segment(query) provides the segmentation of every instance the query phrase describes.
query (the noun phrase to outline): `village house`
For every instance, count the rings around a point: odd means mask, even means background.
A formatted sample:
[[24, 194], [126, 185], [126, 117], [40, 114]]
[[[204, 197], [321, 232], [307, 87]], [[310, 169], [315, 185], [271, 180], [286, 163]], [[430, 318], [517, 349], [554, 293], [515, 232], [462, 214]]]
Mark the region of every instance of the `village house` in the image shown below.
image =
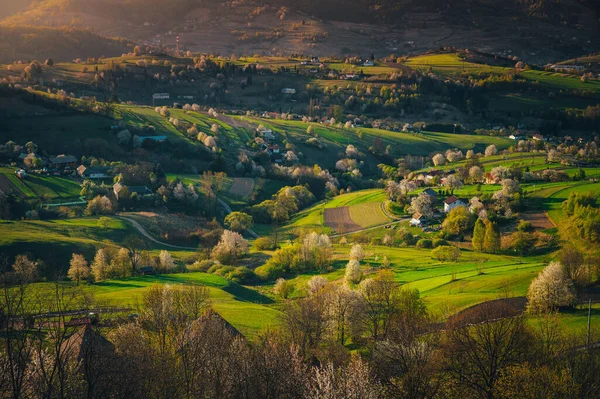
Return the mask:
[[283, 88], [281, 91], [282, 95], [283, 94], [291, 95], [296, 94], [296, 89], [292, 88]]
[[444, 202], [444, 211], [445, 213], [449, 213], [452, 209], [459, 207], [467, 207], [467, 205], [466, 201], [462, 200], [453, 195], [449, 196]]
[[425, 182], [428, 184], [432, 184], [433, 180], [436, 178], [442, 177], [443, 175], [443, 171], [437, 170], [430, 170], [425, 176]]
[[146, 186], [129, 186], [123, 185], [119, 183], [115, 183], [113, 186], [113, 192], [118, 201], [120, 194], [124, 188], [128, 191], [130, 195], [135, 193], [136, 195], [141, 196], [151, 195], [152, 191]]
[[435, 190], [431, 188], [428, 188], [423, 191], [423, 192], [431, 197], [432, 201], [436, 201], [437, 199], [438, 194]]
[[69, 167], [76, 167], [77, 163], [77, 158], [73, 156], [69, 155], [62, 154], [55, 157], [51, 157], [49, 160], [50, 167], [57, 169], [63, 169]]
[[108, 173], [110, 167], [101, 166], [99, 167], [89, 167], [89, 168], [84, 165], [80, 165], [77, 169], [77, 174], [81, 177], [85, 179], [104, 179], [110, 177]]
[[409, 223], [410, 225], [411, 226], [416, 227], [420, 227], [426, 224], [426, 218], [422, 215], [419, 213], [415, 213]]
[[367, 67], [371, 67], [375, 65], [373, 61], [371, 60], [366, 60], [363, 65], [363, 66]]
[[274, 154], [278, 154], [280, 153], [280, 149], [278, 145], [276, 144], [272, 145], [271, 145], [268, 147], [269, 153]]
[[271, 141], [275, 139], [275, 137], [272, 130], [264, 127], [261, 127], [257, 128], [257, 131], [261, 137], [265, 140]]

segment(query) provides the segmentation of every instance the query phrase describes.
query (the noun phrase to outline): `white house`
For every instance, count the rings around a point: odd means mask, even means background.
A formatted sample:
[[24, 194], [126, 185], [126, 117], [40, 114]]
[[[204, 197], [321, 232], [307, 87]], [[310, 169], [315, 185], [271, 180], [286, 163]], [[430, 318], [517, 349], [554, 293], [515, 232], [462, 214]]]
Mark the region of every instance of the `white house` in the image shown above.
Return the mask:
[[365, 61], [363, 65], [366, 67], [370, 67], [374, 66], [374, 62], [372, 60], [369, 60]]
[[449, 196], [444, 202], [444, 213], [448, 213], [453, 209], [457, 207], [467, 207], [467, 203], [453, 195]]
[[411, 225], [409, 226], [417, 227], [421, 227], [424, 221], [424, 217], [419, 213], [415, 213], [409, 223]]
[[276, 138], [275, 137], [272, 130], [264, 127], [261, 127], [257, 129], [258, 133], [266, 140], [273, 140]]
[[296, 89], [292, 88], [283, 88], [281, 91], [282, 94], [286, 94], [291, 95], [296, 94]]

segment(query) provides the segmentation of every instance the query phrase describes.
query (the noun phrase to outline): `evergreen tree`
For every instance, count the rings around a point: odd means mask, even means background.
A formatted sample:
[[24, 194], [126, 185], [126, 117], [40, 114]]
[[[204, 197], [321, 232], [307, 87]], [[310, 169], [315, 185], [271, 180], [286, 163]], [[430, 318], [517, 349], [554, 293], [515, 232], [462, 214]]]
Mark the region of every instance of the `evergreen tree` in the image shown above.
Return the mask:
[[476, 251], [482, 251], [484, 246], [484, 241], [486, 233], [486, 226], [482, 219], [478, 218], [475, 224], [473, 231], [472, 243], [473, 247]]
[[496, 222], [489, 222], [486, 227], [484, 239], [483, 244], [483, 248], [485, 252], [492, 253], [496, 253], [500, 251], [501, 245], [501, 237], [499, 228]]

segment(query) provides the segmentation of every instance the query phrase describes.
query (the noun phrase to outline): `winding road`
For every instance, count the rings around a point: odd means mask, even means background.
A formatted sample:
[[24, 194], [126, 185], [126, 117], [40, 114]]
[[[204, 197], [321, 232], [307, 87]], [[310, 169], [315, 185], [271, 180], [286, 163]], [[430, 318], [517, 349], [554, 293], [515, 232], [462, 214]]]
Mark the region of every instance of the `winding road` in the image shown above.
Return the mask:
[[[150, 241], [154, 243], [159, 245], [176, 249], [185, 250], [191, 250], [195, 251], [197, 248], [181, 246], [171, 244], [160, 241], [155, 238], [141, 225], [135, 220], [131, 218], [126, 216], [119, 215], [115, 218], [126, 221], [132, 225], [141, 235]], [[219, 198], [217, 196], [217, 200], [219, 203], [225, 210], [227, 214], [232, 213], [232, 210], [228, 204]], [[255, 238], [259, 238], [260, 237], [257, 233], [250, 229], [246, 231]]]
[[148, 233], [148, 231], [136, 221], [128, 217], [118, 215], [116, 218], [127, 221], [143, 236], [150, 241], [156, 244], [176, 249], [187, 250], [195, 250], [198, 248], [179, 246], [175, 245], [166, 243], [158, 240]]

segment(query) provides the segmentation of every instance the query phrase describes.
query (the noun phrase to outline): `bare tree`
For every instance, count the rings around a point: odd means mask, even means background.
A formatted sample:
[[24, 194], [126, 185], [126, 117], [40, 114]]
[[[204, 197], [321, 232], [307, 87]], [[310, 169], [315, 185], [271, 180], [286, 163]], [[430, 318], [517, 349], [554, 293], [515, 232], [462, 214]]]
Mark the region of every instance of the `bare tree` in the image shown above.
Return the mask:
[[448, 322], [444, 345], [448, 373], [459, 388], [464, 389], [464, 395], [473, 397], [494, 398], [496, 385], [503, 369], [523, 361], [527, 353], [528, 347], [532, 344], [531, 335], [525, 324], [523, 317], [516, 314], [514, 310], [502, 302], [481, 304], [473, 314], [468, 314], [456, 317]]

